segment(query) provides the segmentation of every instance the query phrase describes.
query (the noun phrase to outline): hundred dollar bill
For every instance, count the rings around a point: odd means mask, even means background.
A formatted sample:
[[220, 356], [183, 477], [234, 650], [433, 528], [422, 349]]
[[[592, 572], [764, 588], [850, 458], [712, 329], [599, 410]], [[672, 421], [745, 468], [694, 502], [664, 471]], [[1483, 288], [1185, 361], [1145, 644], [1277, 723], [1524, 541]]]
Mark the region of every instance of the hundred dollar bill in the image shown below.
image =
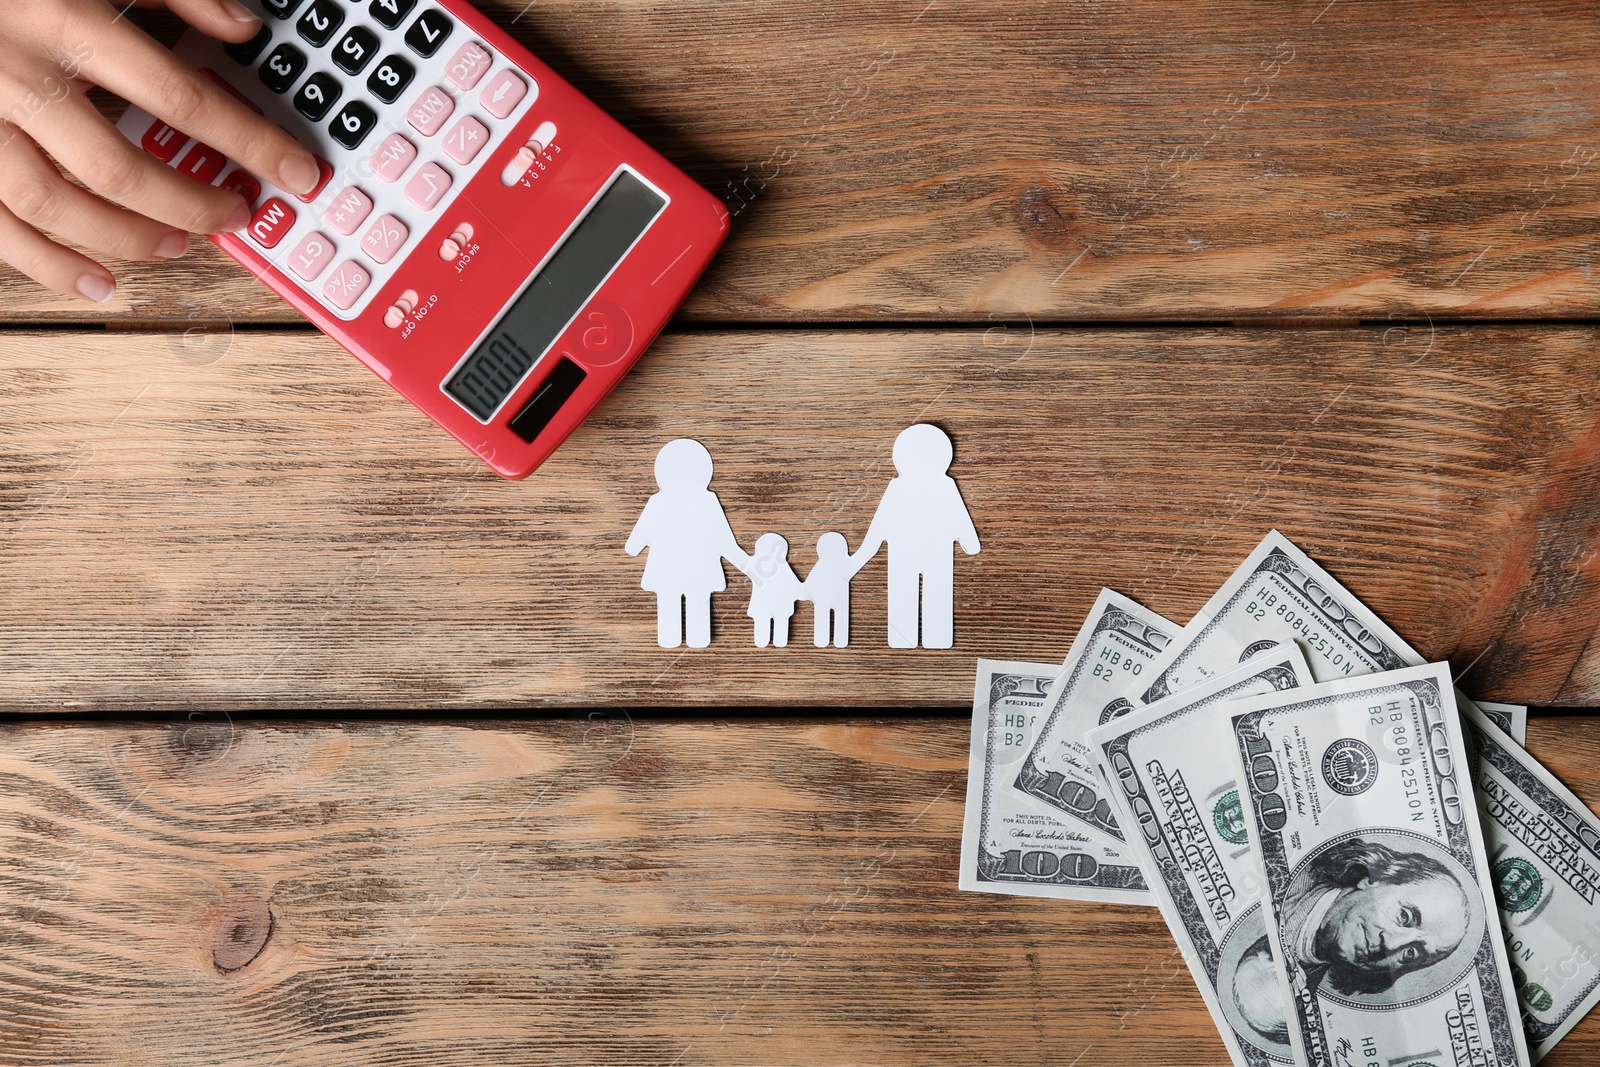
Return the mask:
[[1088, 736], [1108, 781], [1119, 819], [1128, 832], [1127, 846], [1141, 863], [1158, 906], [1178, 945], [1235, 1064], [1245, 1067], [1293, 1063], [1283, 999], [1262, 942], [1266, 935], [1260, 880], [1248, 849], [1230, 738], [1216, 709], [1236, 699], [1309, 685], [1312, 679], [1302, 653], [1292, 642], [1274, 646], [1196, 686], [1091, 731]]
[[1431, 664], [1238, 701], [1223, 708], [1232, 732], [1249, 845], [1264, 882], [1268, 934], [1265, 947], [1289, 1008], [1287, 1034], [1299, 1062], [1319, 1067], [1364, 1063], [1505, 1066], [1530, 1063], [1504, 942], [1499, 927], [1490, 871], [1448, 664]]
[[1119, 839], [1123, 837], [1103, 796], [1104, 786], [1094, 766], [1093, 753], [1083, 739], [1086, 731], [1136, 707], [1124, 695], [1180, 629], [1176, 625], [1115, 591], [1103, 588], [1074, 640], [1058, 676], [1046, 693], [1044, 722], [1011, 782], [1015, 788], [1044, 806], [1043, 811], [1067, 816]]
[[[1470, 702], [1499, 728], [1510, 736], [1521, 746], [1526, 747], [1526, 735], [1528, 712], [1527, 706], [1477, 700]], [[1462, 703], [1463, 694], [1457, 689], [1458, 703]]]
[[1138, 865], [1122, 856], [1110, 838], [1037, 810], [1009, 786], [1018, 760], [1027, 752], [1041, 717], [1046, 690], [1060, 669], [1057, 665], [979, 660], [976, 679], [968, 784], [958, 885], [959, 889], [1020, 895], [1148, 905], [1153, 903]]
[[1483, 822], [1490, 872], [1511, 965], [1511, 973], [1534, 1060], [1541, 1058], [1600, 1001], [1600, 912], [1595, 908], [1600, 891], [1600, 824], [1588, 807], [1484, 716], [1464, 709], [1478, 805]]

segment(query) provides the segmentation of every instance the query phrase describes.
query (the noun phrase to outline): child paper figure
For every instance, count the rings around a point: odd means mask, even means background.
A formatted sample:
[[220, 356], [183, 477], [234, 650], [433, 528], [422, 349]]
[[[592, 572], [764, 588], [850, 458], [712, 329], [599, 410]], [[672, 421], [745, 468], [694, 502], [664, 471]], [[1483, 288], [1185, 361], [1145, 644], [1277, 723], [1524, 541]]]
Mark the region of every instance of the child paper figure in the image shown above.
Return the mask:
[[922, 646], [929, 648], [950, 648], [953, 643], [953, 545], [958, 543], [968, 556], [981, 551], [977, 533], [954, 480], [946, 474], [954, 454], [948, 435], [932, 424], [916, 424], [899, 433], [892, 452], [897, 477], [890, 481], [858, 554], [870, 559], [882, 544], [888, 544], [888, 638], [891, 648], [912, 648], [918, 645], [919, 595]]
[[804, 582], [804, 598], [814, 604], [814, 645], [819, 648], [828, 646], [830, 637], [830, 619], [832, 641], [837, 648], [849, 645], [850, 582], [870, 558], [870, 554], [860, 553], [849, 555], [847, 542], [841, 534], [829, 531], [820, 536], [817, 545], [817, 560]]
[[764, 649], [770, 642], [780, 648], [787, 647], [790, 621], [804, 588], [787, 561], [788, 541], [776, 533], [767, 533], [758, 538], [752, 565], [746, 573], [753, 583], [748, 613], [755, 621], [755, 645]]
[[726, 558], [747, 575], [753, 560], [739, 546], [717, 497], [708, 487], [714, 470], [711, 455], [698, 441], [678, 438], [662, 447], [655, 460], [655, 478], [660, 491], [650, 497], [626, 544], [629, 556], [650, 549], [640, 587], [658, 594], [658, 643], [665, 648], [679, 647], [687, 630], [687, 644], [694, 649], [708, 647], [711, 636], [710, 596], [727, 588], [721, 560]]

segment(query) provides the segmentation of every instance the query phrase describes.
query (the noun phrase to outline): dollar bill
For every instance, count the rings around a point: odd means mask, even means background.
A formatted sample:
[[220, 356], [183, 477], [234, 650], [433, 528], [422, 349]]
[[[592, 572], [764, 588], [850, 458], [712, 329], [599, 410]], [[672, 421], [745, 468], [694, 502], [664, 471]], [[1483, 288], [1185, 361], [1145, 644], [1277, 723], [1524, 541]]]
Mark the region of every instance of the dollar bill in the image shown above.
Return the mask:
[[1229, 736], [1216, 709], [1232, 700], [1309, 685], [1312, 679], [1303, 655], [1292, 642], [1273, 646], [1197, 685], [1089, 732], [1089, 740], [1111, 787], [1111, 796], [1128, 837], [1127, 846], [1140, 861], [1163, 916], [1179, 946], [1234, 1063], [1246, 1067], [1293, 1063], [1279, 984], [1259, 946], [1266, 935], [1260, 880], [1249, 852]]
[[1072, 644], [1058, 676], [1046, 693], [1044, 721], [1010, 784], [1053, 814], [1063, 815], [1120, 839], [1121, 833], [1104, 798], [1104, 786], [1095, 769], [1094, 756], [1084, 739], [1086, 731], [1136, 707], [1124, 695], [1178, 632], [1179, 627], [1111, 589], [1102, 589]]
[[1266, 949], [1289, 1010], [1287, 1034], [1298, 1061], [1316, 1067], [1341, 1067], [1352, 1063], [1526, 1065], [1529, 1059], [1497, 908], [1448, 664], [1430, 664], [1237, 701], [1221, 709], [1231, 726], [1248, 840], [1263, 879], [1267, 917]]
[[1122, 856], [1113, 839], [1039, 811], [1010, 787], [1016, 764], [1029, 749], [1041, 718], [1046, 692], [1060, 669], [1057, 665], [979, 660], [976, 678], [968, 784], [958, 885], [965, 890], [1068, 899], [1149, 905], [1153, 902], [1139, 867]]
[[1600, 823], [1585, 805], [1486, 716], [1464, 709], [1478, 805], [1483, 824], [1490, 872], [1511, 965], [1511, 974], [1534, 1060], [1541, 1058], [1600, 1001], [1600, 911], [1595, 907], [1600, 890]]
[[[1472, 704], [1486, 717], [1518, 743], [1521, 747], [1526, 747], [1526, 734], [1528, 715], [1528, 706], [1478, 700]], [[1457, 689], [1458, 703], [1462, 701], [1462, 693]]]

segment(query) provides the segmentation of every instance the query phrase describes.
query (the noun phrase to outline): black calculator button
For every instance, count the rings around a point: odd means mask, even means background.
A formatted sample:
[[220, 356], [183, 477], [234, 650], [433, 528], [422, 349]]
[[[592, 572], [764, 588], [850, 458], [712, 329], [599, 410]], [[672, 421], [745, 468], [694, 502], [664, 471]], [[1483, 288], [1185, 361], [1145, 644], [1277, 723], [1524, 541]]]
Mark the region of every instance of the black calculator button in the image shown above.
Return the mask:
[[224, 52], [241, 65], [251, 64], [259, 57], [272, 38], [272, 31], [264, 23], [257, 35], [247, 42], [224, 45]]
[[295, 10], [299, 7], [303, 0], [261, 0], [267, 13], [281, 20], [286, 20], [290, 18]]
[[284, 43], [277, 47], [259, 69], [259, 75], [263, 83], [274, 92], [285, 93], [306, 69], [307, 61], [305, 54], [292, 44]]
[[387, 29], [396, 29], [415, 6], [416, 0], [373, 0], [369, 9], [372, 18]]
[[391, 104], [397, 100], [413, 79], [415, 71], [411, 63], [397, 55], [390, 55], [385, 57], [369, 78], [367, 82], [368, 91], [374, 97], [384, 103]]
[[423, 12], [406, 32], [405, 39], [407, 45], [415, 52], [425, 58], [433, 56], [454, 29], [454, 22], [441, 11], [429, 10]]
[[298, 111], [312, 121], [320, 121], [326, 116], [342, 94], [342, 85], [335, 77], [325, 72], [317, 72], [309, 77], [294, 97], [294, 105]]
[[365, 26], [356, 26], [349, 31], [332, 51], [334, 62], [347, 73], [353, 75], [359, 74], [375, 57], [379, 43], [377, 35]]
[[344, 10], [333, 0], [314, 0], [313, 4], [302, 14], [297, 24], [299, 35], [312, 45], [319, 48], [325, 46], [344, 22]]
[[347, 103], [330, 125], [330, 130], [335, 140], [348, 150], [357, 149], [378, 122], [377, 114], [371, 107], [360, 101], [353, 100]]

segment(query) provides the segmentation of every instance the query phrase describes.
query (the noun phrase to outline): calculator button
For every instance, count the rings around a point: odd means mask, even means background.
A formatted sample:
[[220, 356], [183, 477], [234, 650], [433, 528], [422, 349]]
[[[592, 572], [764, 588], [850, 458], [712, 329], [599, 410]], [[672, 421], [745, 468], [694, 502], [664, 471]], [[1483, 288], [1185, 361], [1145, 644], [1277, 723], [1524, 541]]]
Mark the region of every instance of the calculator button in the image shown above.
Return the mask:
[[479, 152], [488, 142], [488, 129], [473, 116], [465, 116], [454, 125], [444, 139], [443, 146], [446, 155], [456, 162], [463, 165], [470, 164]]
[[377, 99], [387, 104], [393, 104], [406, 89], [414, 76], [415, 70], [411, 63], [398, 55], [391, 55], [384, 58], [366, 82], [368, 91]]
[[449, 62], [446, 76], [448, 81], [462, 91], [471, 91], [493, 65], [493, 55], [482, 45], [474, 40], [461, 46]]
[[454, 22], [441, 11], [427, 10], [422, 13], [407, 31], [405, 38], [407, 45], [420, 56], [427, 58], [433, 56], [453, 30]]
[[321, 48], [326, 45], [344, 22], [344, 10], [333, 0], [314, 0], [311, 6], [302, 14], [297, 23], [297, 29], [301, 37], [315, 47]]
[[259, 69], [260, 79], [268, 88], [278, 93], [285, 93], [306, 69], [307, 61], [305, 54], [292, 44], [285, 43], [278, 46]]
[[247, 171], [236, 168], [227, 175], [220, 184], [220, 188], [234, 192], [241, 196], [252, 208], [262, 192], [259, 181]]
[[425, 211], [432, 209], [449, 189], [452, 183], [451, 176], [438, 164], [430, 162], [422, 167], [407, 184], [404, 191], [407, 198], [413, 205]]
[[509, 116], [527, 93], [527, 86], [523, 79], [511, 70], [503, 70], [487, 84], [480, 97], [480, 104], [497, 119], [503, 119]]
[[259, 57], [272, 38], [272, 31], [264, 22], [258, 33], [248, 42], [224, 44], [224, 53], [241, 65], [249, 65]]
[[299, 112], [315, 122], [323, 119], [342, 95], [342, 86], [338, 79], [326, 72], [317, 72], [310, 76], [295, 95], [293, 104]]
[[335, 271], [324, 285], [322, 291], [324, 298], [341, 310], [348, 310], [364, 292], [371, 282], [371, 275], [362, 267], [354, 261], [345, 261]]
[[319, 157], [314, 157], [318, 167], [319, 175], [315, 186], [305, 194], [295, 194], [297, 199], [304, 203], [310, 203], [316, 199], [331, 179], [334, 173], [331, 164]]
[[408, 111], [408, 122], [425, 136], [434, 136], [452, 113], [455, 105], [452, 99], [437, 87], [430, 87], [416, 99]]
[[417, 150], [411, 142], [398, 134], [391, 134], [382, 143], [371, 159], [372, 168], [384, 181], [392, 183], [398, 181], [417, 156]]
[[224, 90], [245, 106], [258, 115], [263, 113], [261, 107], [224, 79], [214, 71], [207, 68], [201, 68], [200, 73]]
[[363, 249], [372, 259], [381, 264], [387, 264], [399, 250], [409, 235], [409, 229], [392, 215], [385, 214], [379, 217], [364, 235], [361, 242]]
[[224, 156], [214, 148], [196, 141], [175, 167], [178, 171], [204, 184], [211, 184], [221, 172], [226, 161]]
[[379, 39], [374, 32], [363, 26], [355, 26], [346, 34], [332, 53], [334, 61], [339, 68], [351, 75], [357, 75], [372, 61], [378, 49]]
[[415, 6], [416, 0], [373, 0], [368, 10], [372, 18], [387, 29], [395, 30]]
[[170, 163], [188, 141], [188, 136], [158, 120], [151, 125], [144, 135], [141, 144], [144, 149], [161, 163]]
[[262, 0], [262, 6], [266, 9], [267, 13], [281, 20], [288, 20], [304, 0]]
[[288, 263], [291, 270], [306, 281], [313, 281], [322, 273], [334, 255], [335, 247], [332, 241], [319, 233], [314, 232], [305, 236], [289, 255]]
[[360, 101], [348, 102], [330, 125], [330, 130], [336, 141], [346, 148], [352, 150], [358, 148], [377, 123], [377, 114], [371, 107]]
[[373, 201], [360, 189], [352, 186], [345, 189], [337, 195], [326, 211], [324, 221], [340, 233], [347, 236], [353, 235], [362, 222], [368, 217], [373, 209]]
[[256, 212], [247, 229], [251, 237], [264, 248], [270, 249], [275, 247], [293, 226], [296, 218], [296, 212], [279, 198], [273, 197], [268, 199]]

